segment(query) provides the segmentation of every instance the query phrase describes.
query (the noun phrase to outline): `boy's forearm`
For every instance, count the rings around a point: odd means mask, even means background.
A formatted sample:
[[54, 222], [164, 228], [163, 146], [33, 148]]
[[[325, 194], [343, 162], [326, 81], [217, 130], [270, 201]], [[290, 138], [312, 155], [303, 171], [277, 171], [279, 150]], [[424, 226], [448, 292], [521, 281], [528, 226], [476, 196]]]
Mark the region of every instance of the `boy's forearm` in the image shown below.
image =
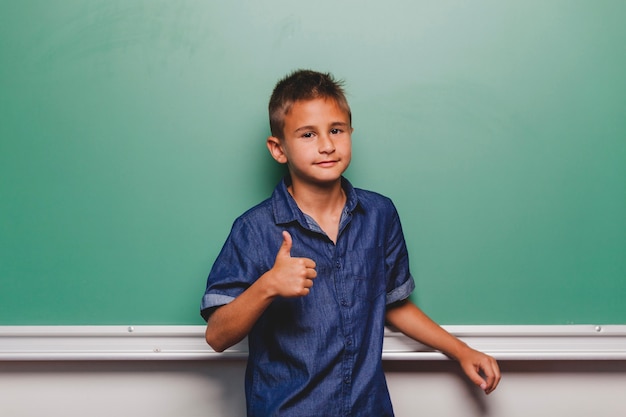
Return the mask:
[[488, 394], [492, 392], [497, 386], [501, 378], [499, 367], [495, 359], [481, 352], [475, 350], [439, 326], [410, 301], [406, 301], [400, 305], [388, 308], [386, 317], [388, 322], [410, 337], [440, 351], [450, 357], [458, 361], [468, 378]]
[[399, 306], [390, 308], [387, 312], [386, 316], [387, 322], [409, 337], [437, 350], [457, 360], [464, 350], [469, 348], [466, 344], [442, 328], [410, 301], [406, 301]]
[[251, 286], [238, 297], [229, 303], [218, 308], [208, 319], [205, 334], [206, 341], [216, 352], [221, 352], [244, 339], [262, 314], [271, 303], [275, 297], [266, 289], [262, 277]]

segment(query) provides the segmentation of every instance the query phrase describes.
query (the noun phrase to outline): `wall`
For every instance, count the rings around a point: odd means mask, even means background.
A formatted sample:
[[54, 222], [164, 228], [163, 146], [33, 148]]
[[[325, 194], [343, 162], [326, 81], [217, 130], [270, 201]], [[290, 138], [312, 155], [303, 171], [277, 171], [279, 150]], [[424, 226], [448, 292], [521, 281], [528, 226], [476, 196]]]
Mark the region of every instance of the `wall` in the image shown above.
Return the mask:
[[[0, 414], [13, 417], [33, 417], [43, 415], [54, 417], [109, 417], [114, 415], [144, 417], [240, 417], [246, 414], [242, 383], [245, 364], [242, 359], [222, 361], [43, 362], [0, 362]], [[562, 417], [587, 417], [591, 416], [622, 417], [626, 412], [626, 361], [588, 362], [546, 361], [500, 361], [504, 376], [498, 391], [488, 396], [467, 384], [453, 363], [437, 360], [427, 361], [385, 361], [386, 374], [397, 417], [431, 416], [450, 417]]]

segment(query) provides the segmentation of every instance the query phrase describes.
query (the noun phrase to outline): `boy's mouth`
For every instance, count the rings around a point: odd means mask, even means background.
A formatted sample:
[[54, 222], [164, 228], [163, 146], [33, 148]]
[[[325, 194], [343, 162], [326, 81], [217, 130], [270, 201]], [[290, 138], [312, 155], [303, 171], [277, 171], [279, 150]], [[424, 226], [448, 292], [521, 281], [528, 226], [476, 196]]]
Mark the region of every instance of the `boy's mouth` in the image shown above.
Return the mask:
[[316, 163], [316, 165], [323, 167], [331, 167], [337, 164], [338, 162], [338, 160], [327, 160], [325, 161], [321, 161]]

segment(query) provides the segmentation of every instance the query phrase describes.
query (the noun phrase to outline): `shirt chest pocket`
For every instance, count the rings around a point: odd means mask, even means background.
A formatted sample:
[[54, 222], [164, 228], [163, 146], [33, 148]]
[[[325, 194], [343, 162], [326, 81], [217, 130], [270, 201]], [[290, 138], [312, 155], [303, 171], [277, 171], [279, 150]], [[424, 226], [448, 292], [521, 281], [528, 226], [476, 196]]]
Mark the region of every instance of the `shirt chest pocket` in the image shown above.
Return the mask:
[[353, 260], [349, 279], [353, 280], [354, 288], [354, 294], [358, 297], [366, 300], [373, 301], [386, 292], [386, 283], [384, 263], [384, 256], [382, 248], [372, 248], [368, 249], [358, 250], [352, 252]]

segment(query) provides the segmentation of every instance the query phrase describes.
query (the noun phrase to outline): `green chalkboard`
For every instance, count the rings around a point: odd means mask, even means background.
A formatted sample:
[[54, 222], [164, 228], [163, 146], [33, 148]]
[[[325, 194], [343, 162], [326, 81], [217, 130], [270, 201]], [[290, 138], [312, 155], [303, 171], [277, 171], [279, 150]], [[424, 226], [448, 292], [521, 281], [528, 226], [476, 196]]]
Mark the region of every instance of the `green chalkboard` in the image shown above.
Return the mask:
[[33, 0], [0, 2], [0, 325], [133, 324], [201, 324], [198, 310], [206, 276], [237, 214], [268, 196], [283, 172], [266, 151], [267, 101], [276, 80], [297, 67], [328, 71], [345, 80], [354, 116], [353, 163], [346, 175], [356, 186], [378, 191], [394, 199], [402, 218], [417, 286], [413, 299], [441, 324], [626, 324], [626, 1], [429, 1], [421, 0], [293, 2], [289, 1]]

